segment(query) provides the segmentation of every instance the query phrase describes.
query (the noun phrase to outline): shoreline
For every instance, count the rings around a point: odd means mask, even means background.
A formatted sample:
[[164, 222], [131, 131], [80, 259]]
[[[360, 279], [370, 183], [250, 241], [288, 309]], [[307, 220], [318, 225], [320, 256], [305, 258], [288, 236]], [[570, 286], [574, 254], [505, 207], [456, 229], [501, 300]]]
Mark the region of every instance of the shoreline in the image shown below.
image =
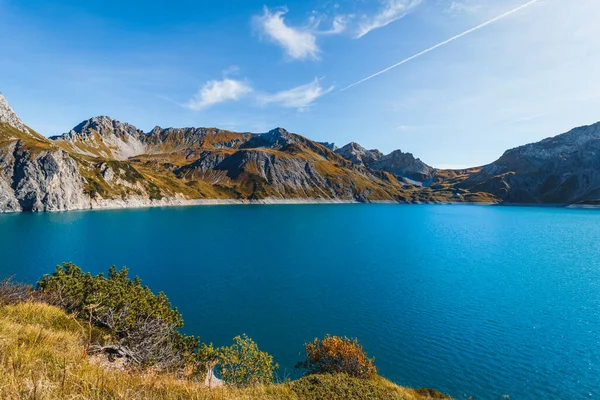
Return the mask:
[[79, 207], [60, 210], [32, 211], [0, 211], [0, 214], [37, 213], [53, 213], [81, 211], [123, 210], [132, 209], [205, 206], [248, 205], [316, 205], [321, 204], [325, 205], [336, 204], [385, 204], [408, 205], [438, 205], [461, 206], [488, 206], [521, 207], [554, 208], [559, 208], [589, 210], [600, 209], [600, 205], [588, 204], [529, 204], [486, 202], [431, 202], [421, 201], [409, 202], [389, 200], [377, 200], [365, 202], [343, 199], [312, 199], [298, 198], [292, 199], [268, 198], [256, 200], [248, 199], [186, 199], [174, 197], [157, 200], [136, 198], [124, 199], [103, 199], [90, 201], [89, 207]]

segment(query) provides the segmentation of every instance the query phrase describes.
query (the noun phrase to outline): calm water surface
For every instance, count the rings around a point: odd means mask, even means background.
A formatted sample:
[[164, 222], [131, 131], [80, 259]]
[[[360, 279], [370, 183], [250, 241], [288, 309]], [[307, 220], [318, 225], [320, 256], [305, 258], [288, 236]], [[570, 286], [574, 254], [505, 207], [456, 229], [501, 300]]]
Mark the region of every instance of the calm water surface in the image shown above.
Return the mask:
[[222, 206], [110, 211], [0, 215], [0, 277], [15, 275], [17, 279], [32, 282], [62, 261], [71, 261], [94, 273], [105, 271], [110, 265], [127, 266], [155, 291], [163, 290], [185, 316], [186, 330], [216, 344], [229, 344], [234, 336], [245, 332], [280, 363], [280, 376], [296, 376], [295, 365], [304, 342], [327, 333], [358, 337], [376, 361], [381, 374], [402, 385], [417, 387], [434, 387], [460, 398], [496, 399], [504, 394], [513, 399], [579, 399], [600, 397], [600, 211], [509, 207], [364, 205], [272, 205], [268, 206]]

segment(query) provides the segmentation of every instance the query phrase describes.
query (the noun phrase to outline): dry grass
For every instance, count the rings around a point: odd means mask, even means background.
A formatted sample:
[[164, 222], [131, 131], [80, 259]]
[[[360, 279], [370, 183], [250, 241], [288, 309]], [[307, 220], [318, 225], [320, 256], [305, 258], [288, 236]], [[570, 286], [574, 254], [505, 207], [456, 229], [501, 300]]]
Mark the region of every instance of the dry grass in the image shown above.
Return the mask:
[[425, 399], [436, 398], [420, 394], [414, 390], [402, 388], [380, 377], [370, 380], [359, 380], [341, 375], [337, 376], [313, 376], [292, 382], [239, 389], [229, 387], [209, 389], [190, 379], [182, 379], [172, 375], [131, 370], [127, 371], [107, 367], [85, 355], [86, 326], [60, 309], [45, 304], [28, 302], [20, 304], [0, 306], [0, 398], [8, 400], [17, 399], [163, 399], [167, 400], [184, 399], [238, 400], [249, 399], [304, 399], [337, 398], [360, 399], [364, 398], [387, 399]]
[[28, 150], [32, 153], [38, 153], [42, 151], [59, 149], [55, 145], [46, 138], [31, 129], [29, 134], [16, 129], [9, 125], [4, 123], [0, 123], [0, 146], [3, 146], [17, 140], [21, 141], [24, 149]]

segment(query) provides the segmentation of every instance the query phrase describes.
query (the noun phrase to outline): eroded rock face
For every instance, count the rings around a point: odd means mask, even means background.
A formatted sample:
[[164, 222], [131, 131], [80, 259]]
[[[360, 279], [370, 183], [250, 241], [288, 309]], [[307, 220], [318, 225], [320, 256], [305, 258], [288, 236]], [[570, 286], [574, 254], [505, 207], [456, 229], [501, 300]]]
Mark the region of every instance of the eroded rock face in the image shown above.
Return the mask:
[[79, 173], [76, 163], [68, 154], [61, 150], [32, 153], [24, 145], [22, 141], [15, 141], [2, 149], [0, 163], [0, 211], [57, 211], [89, 208], [90, 200], [83, 190], [83, 179]]

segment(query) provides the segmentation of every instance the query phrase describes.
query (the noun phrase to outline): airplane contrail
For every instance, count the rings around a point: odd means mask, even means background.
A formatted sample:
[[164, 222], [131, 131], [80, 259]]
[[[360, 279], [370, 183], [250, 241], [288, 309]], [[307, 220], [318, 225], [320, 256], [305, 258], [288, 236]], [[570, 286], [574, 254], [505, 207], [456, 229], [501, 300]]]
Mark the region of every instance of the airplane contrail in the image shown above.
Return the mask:
[[358, 81], [340, 90], [340, 91], [344, 91], [380, 75], [389, 71], [412, 60], [430, 52], [449, 43], [474, 32], [486, 26], [498, 21], [519, 11], [539, 1], [540, 0], [531, 0], [531, 1], [503, 14], [485, 22], [479, 25], [453, 37], [435, 45], [421, 52], [399, 62], [391, 66]]

